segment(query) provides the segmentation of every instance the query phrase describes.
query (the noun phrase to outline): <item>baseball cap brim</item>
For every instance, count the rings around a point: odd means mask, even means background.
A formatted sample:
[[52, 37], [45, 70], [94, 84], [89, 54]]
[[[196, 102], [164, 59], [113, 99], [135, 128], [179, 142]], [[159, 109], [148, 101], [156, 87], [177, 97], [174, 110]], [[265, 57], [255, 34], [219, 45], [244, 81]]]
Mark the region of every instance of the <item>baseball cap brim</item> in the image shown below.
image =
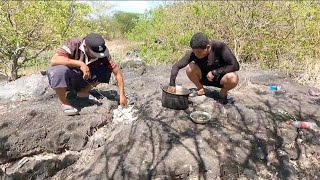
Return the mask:
[[106, 48], [104, 52], [99, 52], [99, 53], [92, 51], [94, 50], [89, 49], [90, 53], [96, 57], [99, 58], [103, 58], [109, 56], [109, 52], [107, 48]]

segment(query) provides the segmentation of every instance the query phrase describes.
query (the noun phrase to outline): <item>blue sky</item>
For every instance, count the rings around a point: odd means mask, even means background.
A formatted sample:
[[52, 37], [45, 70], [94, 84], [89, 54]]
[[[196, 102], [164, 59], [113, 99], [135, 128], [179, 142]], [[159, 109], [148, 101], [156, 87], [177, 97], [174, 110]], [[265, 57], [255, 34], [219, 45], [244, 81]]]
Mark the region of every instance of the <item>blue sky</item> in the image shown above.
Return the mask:
[[144, 10], [149, 10], [160, 5], [164, 3], [164, 1], [109, 1], [113, 6], [113, 10], [131, 12], [139, 13], [143, 13], [146, 11]]
[[[87, 1], [89, 0], [84, 1], [80, 0], [79, 2], [89, 3], [93, 8], [106, 8], [106, 13], [108, 13], [116, 11], [135, 12], [136, 13], [143, 13], [147, 10], [149, 10], [165, 3], [165, 1]], [[111, 10], [110, 8], [111, 6]]]

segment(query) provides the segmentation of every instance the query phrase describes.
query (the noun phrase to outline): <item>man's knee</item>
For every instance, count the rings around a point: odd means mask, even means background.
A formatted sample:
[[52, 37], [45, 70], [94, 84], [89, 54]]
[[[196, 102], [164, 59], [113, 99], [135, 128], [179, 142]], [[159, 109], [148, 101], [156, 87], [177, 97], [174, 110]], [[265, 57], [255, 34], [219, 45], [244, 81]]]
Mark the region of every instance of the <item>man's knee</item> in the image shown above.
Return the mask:
[[235, 72], [230, 72], [232, 73], [228, 73], [224, 75], [223, 80], [224, 84], [229, 84], [235, 86], [237, 85], [239, 81], [239, 77], [238, 76]]
[[188, 74], [192, 74], [196, 73], [197, 74], [201, 73], [199, 66], [194, 63], [190, 63], [190, 65], [189, 63], [186, 69], [186, 73]]
[[48, 68], [48, 72], [47, 76], [48, 78], [49, 84], [53, 89], [58, 88], [66, 88], [68, 83], [67, 82], [68, 77], [67, 73], [71, 70], [66, 66], [62, 65], [58, 65], [56, 66], [52, 66]]
[[56, 66], [51, 66], [48, 70], [48, 74], [51, 76], [55, 76], [59, 77], [60, 76], [64, 77], [65, 74], [71, 70], [66, 66], [64, 65], [58, 65]]

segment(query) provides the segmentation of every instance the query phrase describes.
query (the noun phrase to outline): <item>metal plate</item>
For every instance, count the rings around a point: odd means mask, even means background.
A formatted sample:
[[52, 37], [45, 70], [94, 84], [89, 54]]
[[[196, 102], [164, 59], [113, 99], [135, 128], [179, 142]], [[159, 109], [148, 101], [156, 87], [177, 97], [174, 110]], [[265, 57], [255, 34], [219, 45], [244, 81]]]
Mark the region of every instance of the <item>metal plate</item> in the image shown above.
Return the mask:
[[212, 117], [209, 113], [202, 111], [195, 111], [191, 113], [189, 114], [191, 115], [189, 115], [192, 121], [196, 123], [200, 123], [201, 124], [206, 123], [212, 119]]

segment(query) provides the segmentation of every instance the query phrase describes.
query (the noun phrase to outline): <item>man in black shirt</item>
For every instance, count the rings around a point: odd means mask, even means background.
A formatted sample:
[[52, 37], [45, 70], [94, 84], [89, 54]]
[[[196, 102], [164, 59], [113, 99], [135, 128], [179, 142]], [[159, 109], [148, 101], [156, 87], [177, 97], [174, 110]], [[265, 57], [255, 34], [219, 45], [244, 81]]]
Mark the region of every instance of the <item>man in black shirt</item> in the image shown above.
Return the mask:
[[184, 67], [188, 65], [186, 72], [190, 80], [194, 83], [197, 88], [197, 95], [201, 96], [205, 94], [204, 90], [203, 85], [208, 86], [213, 86], [221, 88], [219, 102], [223, 103], [223, 104], [227, 103], [227, 92], [237, 86], [239, 80], [238, 75], [234, 72], [239, 70], [239, 64], [237, 60], [234, 55], [225, 43], [218, 41], [211, 41], [202, 33], [200, 32], [193, 35], [190, 42], [190, 46], [193, 50], [188, 51], [182, 59], [173, 65], [171, 72], [170, 82], [168, 91], [172, 92], [176, 91], [175, 85], [175, 81], [179, 70]]

